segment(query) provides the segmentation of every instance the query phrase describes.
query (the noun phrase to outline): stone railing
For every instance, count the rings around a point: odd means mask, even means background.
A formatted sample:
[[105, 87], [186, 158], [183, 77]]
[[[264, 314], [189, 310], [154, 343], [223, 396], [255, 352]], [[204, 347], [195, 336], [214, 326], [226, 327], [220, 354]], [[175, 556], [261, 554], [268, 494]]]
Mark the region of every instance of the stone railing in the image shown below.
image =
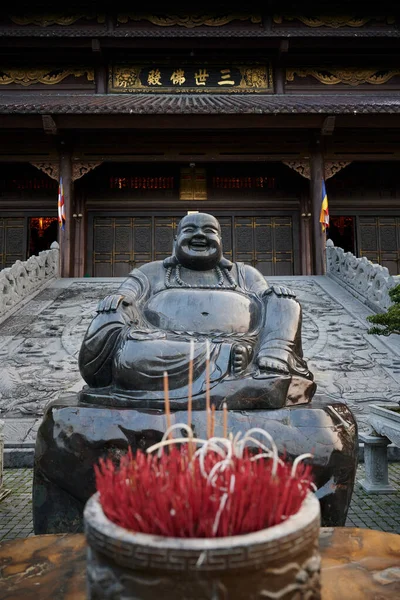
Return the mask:
[[334, 279], [373, 310], [377, 312], [385, 312], [390, 305], [391, 301], [388, 293], [391, 288], [400, 283], [400, 276], [391, 276], [387, 268], [369, 261], [366, 257], [358, 258], [349, 252], [345, 252], [341, 247], [335, 247], [332, 241], [328, 240], [326, 246], [327, 275]]
[[2, 318], [18, 304], [30, 295], [41, 288], [50, 280], [58, 276], [59, 272], [59, 246], [57, 242], [53, 242], [50, 250], [40, 252], [38, 256], [32, 256], [27, 260], [23, 262], [18, 259], [11, 267], [0, 270], [0, 319]]

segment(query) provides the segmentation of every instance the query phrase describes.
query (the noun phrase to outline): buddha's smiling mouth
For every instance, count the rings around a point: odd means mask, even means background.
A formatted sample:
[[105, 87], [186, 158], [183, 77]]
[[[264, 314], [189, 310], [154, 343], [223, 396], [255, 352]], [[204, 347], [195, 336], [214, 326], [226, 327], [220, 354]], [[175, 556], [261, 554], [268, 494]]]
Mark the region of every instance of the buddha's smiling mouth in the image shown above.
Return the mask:
[[207, 241], [199, 240], [195, 240], [191, 242], [190, 241], [189, 247], [194, 250], [197, 251], [203, 251], [208, 249], [209, 247], [209, 245]]

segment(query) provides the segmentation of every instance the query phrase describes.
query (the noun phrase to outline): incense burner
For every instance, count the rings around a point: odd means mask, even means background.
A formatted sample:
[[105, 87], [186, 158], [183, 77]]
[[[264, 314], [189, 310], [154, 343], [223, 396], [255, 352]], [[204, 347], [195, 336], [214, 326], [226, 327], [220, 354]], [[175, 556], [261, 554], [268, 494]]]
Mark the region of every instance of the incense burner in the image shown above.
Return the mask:
[[87, 562], [88, 591], [90, 600], [103, 600], [114, 597], [138, 600], [148, 600], [158, 597], [168, 600], [180, 598], [190, 598], [194, 600], [205, 600], [222, 597], [232, 600], [241, 600], [253, 598], [274, 598], [319, 600], [320, 596], [320, 558], [318, 550], [318, 540], [320, 524], [320, 505], [314, 494], [309, 493], [298, 512], [281, 524], [249, 534], [217, 538], [175, 538], [133, 533], [112, 523], [104, 514], [97, 493], [89, 499], [84, 512], [85, 531], [88, 545]]

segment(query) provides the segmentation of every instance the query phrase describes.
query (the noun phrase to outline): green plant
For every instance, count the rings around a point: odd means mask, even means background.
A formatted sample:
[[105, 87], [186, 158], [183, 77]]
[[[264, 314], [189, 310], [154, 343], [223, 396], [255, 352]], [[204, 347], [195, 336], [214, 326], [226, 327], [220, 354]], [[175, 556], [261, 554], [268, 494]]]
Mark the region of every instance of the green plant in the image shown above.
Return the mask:
[[393, 333], [400, 334], [400, 284], [398, 284], [389, 291], [389, 296], [393, 303], [385, 313], [368, 316], [367, 320], [374, 325], [368, 331], [369, 334], [374, 334], [388, 336]]

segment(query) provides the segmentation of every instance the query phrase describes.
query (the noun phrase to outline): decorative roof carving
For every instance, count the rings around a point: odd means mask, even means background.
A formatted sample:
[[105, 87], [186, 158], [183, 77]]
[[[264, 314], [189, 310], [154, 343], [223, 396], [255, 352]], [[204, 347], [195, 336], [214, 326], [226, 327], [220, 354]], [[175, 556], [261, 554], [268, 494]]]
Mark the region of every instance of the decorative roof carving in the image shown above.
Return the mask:
[[76, 14], [54, 13], [50, 14], [33, 14], [9, 15], [10, 20], [14, 23], [21, 26], [34, 25], [42, 27], [47, 27], [55, 25], [64, 26], [69, 26], [78, 21], [83, 19], [90, 20], [95, 20], [99, 23], [105, 23], [105, 14], [88, 14], [80, 13]]
[[75, 181], [88, 173], [92, 170], [101, 165], [103, 161], [96, 162], [72, 162], [72, 180]]
[[24, 86], [27, 86], [39, 83], [47, 85], [52, 85], [57, 84], [69, 76], [80, 77], [86, 76], [88, 81], [94, 81], [94, 68], [75, 68], [61, 69], [52, 67], [36, 68], [14, 68], [0, 67], [0, 85], [16, 84]]
[[194, 28], [202, 26], [213, 27], [220, 27], [228, 24], [235, 20], [244, 21], [249, 21], [253, 24], [262, 24], [262, 19], [261, 15], [240, 14], [222, 15], [209, 15], [200, 14], [178, 15], [156, 15], [144, 14], [122, 13], [117, 16], [118, 23], [127, 23], [130, 21], [147, 21], [155, 25], [163, 27], [171, 27], [176, 26], [188, 28]]
[[369, 84], [380, 85], [385, 83], [394, 77], [400, 75], [400, 69], [381, 69], [375, 68], [361, 69], [349, 67], [333, 68], [286, 68], [286, 82], [294, 81], [295, 76], [305, 78], [310, 76], [327, 85], [335, 85], [341, 83], [354, 86], [368, 83]]
[[[75, 181], [83, 176], [98, 166], [102, 164], [102, 160], [98, 162], [72, 162], [72, 181]], [[57, 181], [59, 180], [59, 163], [55, 161], [48, 161], [50, 162], [30, 163], [34, 166], [48, 175], [48, 176]]]
[[[311, 179], [310, 164], [308, 160], [302, 161], [282, 161], [285, 165], [289, 167], [305, 178]], [[325, 161], [324, 165], [325, 171], [325, 180], [329, 179], [341, 170], [350, 164], [352, 162], [338, 161]]]
[[31, 164], [38, 169], [45, 173], [51, 178], [57, 181], [59, 180], [59, 163], [57, 162], [39, 162], [41, 163], [32, 162]]
[[315, 28], [318, 27], [338, 28], [345, 27], [357, 28], [362, 27], [373, 22], [383, 22], [391, 25], [395, 23], [395, 16], [369, 16], [341, 15], [328, 15], [312, 16], [290, 15], [273, 15], [273, 21], [278, 24], [284, 24], [285, 21], [299, 21], [306, 25], [306, 26]]

